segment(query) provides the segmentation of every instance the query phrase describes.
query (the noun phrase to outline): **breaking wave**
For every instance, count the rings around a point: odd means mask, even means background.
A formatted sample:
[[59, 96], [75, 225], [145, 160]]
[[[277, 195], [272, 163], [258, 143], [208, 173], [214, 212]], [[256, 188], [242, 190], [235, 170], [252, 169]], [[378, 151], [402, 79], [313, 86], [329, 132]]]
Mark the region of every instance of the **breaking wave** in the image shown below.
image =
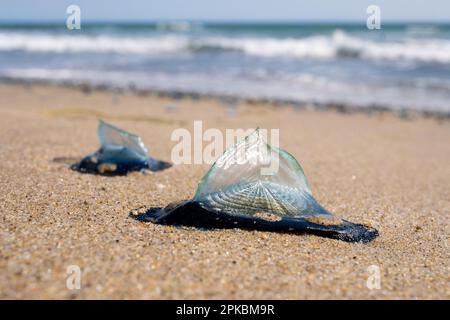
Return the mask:
[[43, 52], [62, 53], [70, 52], [77, 53], [85, 52], [90, 53], [143, 54], [174, 54], [186, 52], [193, 53], [212, 50], [217, 51], [225, 51], [234, 50], [248, 55], [266, 57], [284, 57], [322, 59], [349, 58], [380, 60], [404, 60], [446, 64], [450, 64], [450, 40], [429, 38], [423, 39], [406, 38], [401, 41], [374, 41], [352, 36], [342, 31], [336, 31], [329, 35], [318, 35], [300, 38], [241, 37], [221, 36], [212, 36], [192, 37], [188, 35], [153, 35], [149, 36], [103, 35], [65, 35], [37, 33], [0, 32], [0, 52], [5, 51]]

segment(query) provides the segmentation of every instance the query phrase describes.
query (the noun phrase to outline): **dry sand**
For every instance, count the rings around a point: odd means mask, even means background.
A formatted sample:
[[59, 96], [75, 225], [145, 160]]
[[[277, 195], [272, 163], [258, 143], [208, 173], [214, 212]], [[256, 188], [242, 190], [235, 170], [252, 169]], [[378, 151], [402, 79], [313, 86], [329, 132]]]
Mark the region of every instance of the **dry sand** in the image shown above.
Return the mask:
[[[0, 294], [1, 298], [134, 298], [158, 299], [171, 298], [243, 299], [398, 298], [450, 298], [449, 270], [450, 158], [450, 123], [421, 118], [405, 121], [388, 114], [339, 114], [334, 112], [300, 111], [287, 107], [238, 105], [235, 116], [214, 100], [176, 100], [178, 111], [169, 113], [164, 107], [171, 99], [98, 91], [86, 94], [76, 89], [40, 86], [0, 85]], [[380, 237], [370, 244], [352, 244], [314, 236], [231, 230], [206, 231], [141, 223], [128, 217], [129, 212], [140, 207], [162, 206], [172, 201], [191, 197], [208, 165], [180, 165], [161, 172], [145, 175], [137, 173], [124, 177], [104, 177], [78, 173], [68, 169], [67, 163], [97, 149], [96, 126], [99, 117], [142, 136], [152, 155], [162, 160], [170, 160], [172, 130], [181, 126], [192, 130], [193, 120], [203, 119], [205, 128], [280, 128], [281, 146], [289, 151], [302, 163], [316, 197], [327, 208], [350, 221], [368, 223], [380, 230]], [[82, 272], [80, 291], [66, 288], [67, 269], [71, 265], [78, 265]], [[370, 265], [380, 266], [382, 288], [373, 290], [366, 288]], [[59, 156], [67, 159], [54, 162]]]

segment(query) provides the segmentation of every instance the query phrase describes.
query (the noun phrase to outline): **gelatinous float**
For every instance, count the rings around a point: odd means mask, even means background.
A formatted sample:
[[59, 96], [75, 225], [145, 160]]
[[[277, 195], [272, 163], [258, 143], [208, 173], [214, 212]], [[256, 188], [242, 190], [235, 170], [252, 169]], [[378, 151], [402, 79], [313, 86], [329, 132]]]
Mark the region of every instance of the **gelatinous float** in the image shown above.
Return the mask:
[[135, 219], [161, 224], [192, 226], [202, 228], [238, 228], [285, 232], [307, 233], [350, 242], [369, 242], [378, 236], [378, 230], [361, 224], [357, 224], [335, 217], [317, 202], [312, 194], [303, 169], [293, 156], [281, 149], [272, 147], [266, 143], [260, 131], [256, 131], [225, 152], [214, 164], [201, 181], [193, 199], [168, 205], [164, 208], [152, 208], [141, 214], [134, 215]]
[[157, 171], [165, 169], [171, 166], [170, 163], [154, 159], [148, 155], [148, 151], [140, 137], [100, 120], [97, 131], [98, 136], [101, 145], [99, 150], [86, 156], [78, 163], [72, 165], [72, 169], [80, 172], [107, 175], [124, 175], [131, 171], [140, 171], [144, 170]]

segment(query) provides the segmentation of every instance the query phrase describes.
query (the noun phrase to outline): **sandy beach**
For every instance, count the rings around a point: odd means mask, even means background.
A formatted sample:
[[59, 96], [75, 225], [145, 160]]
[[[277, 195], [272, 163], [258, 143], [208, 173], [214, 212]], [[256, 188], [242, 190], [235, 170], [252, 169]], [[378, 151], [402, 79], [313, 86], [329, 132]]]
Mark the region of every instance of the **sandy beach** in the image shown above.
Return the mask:
[[[450, 299], [449, 255], [450, 177], [450, 122], [422, 117], [403, 119], [389, 113], [338, 113], [334, 111], [315, 111], [284, 106], [238, 104], [232, 111], [215, 99], [180, 99], [175, 101], [168, 97], [142, 96], [124, 92], [100, 91], [84, 92], [78, 89], [53, 86], [1, 84], [0, 90], [0, 298], [63, 299], [111, 298], [116, 299], [444, 299]], [[203, 120], [204, 128], [280, 128], [280, 146], [295, 156], [303, 166], [315, 196], [320, 203], [340, 217], [373, 226], [379, 230], [380, 236], [369, 244], [355, 244], [309, 235], [284, 234], [234, 229], [209, 231], [141, 223], [129, 217], [132, 210], [165, 205], [173, 201], [191, 198], [209, 165], [178, 165], [163, 171], [149, 174], [134, 173], [121, 177], [109, 177], [78, 173], [69, 169], [70, 164], [99, 147], [95, 129], [100, 118], [141, 136], [153, 157], [170, 162], [173, 143], [169, 139], [175, 128], [193, 130], [193, 120]], [[67, 267], [77, 265], [81, 271], [81, 290], [71, 290], [66, 287]], [[371, 290], [366, 286], [372, 265], [380, 269], [381, 288]], [[166, 108], [173, 103], [177, 108]]]

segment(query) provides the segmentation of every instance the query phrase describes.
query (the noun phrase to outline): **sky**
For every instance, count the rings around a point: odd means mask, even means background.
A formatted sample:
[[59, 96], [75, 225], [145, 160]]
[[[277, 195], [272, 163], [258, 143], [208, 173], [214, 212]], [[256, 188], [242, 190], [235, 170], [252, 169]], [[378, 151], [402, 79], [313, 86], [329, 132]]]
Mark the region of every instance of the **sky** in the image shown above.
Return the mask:
[[378, 5], [381, 10], [382, 21], [431, 21], [450, 22], [450, 0], [300, 0], [158, 0], [40, 0], [0, 0], [0, 22], [17, 21], [31, 22], [48, 21], [61, 21], [67, 19], [66, 8], [73, 3], [81, 8], [82, 19], [96, 21], [143, 21], [176, 20], [225, 21], [364, 21], [367, 17], [366, 10], [367, 6], [373, 4]]

